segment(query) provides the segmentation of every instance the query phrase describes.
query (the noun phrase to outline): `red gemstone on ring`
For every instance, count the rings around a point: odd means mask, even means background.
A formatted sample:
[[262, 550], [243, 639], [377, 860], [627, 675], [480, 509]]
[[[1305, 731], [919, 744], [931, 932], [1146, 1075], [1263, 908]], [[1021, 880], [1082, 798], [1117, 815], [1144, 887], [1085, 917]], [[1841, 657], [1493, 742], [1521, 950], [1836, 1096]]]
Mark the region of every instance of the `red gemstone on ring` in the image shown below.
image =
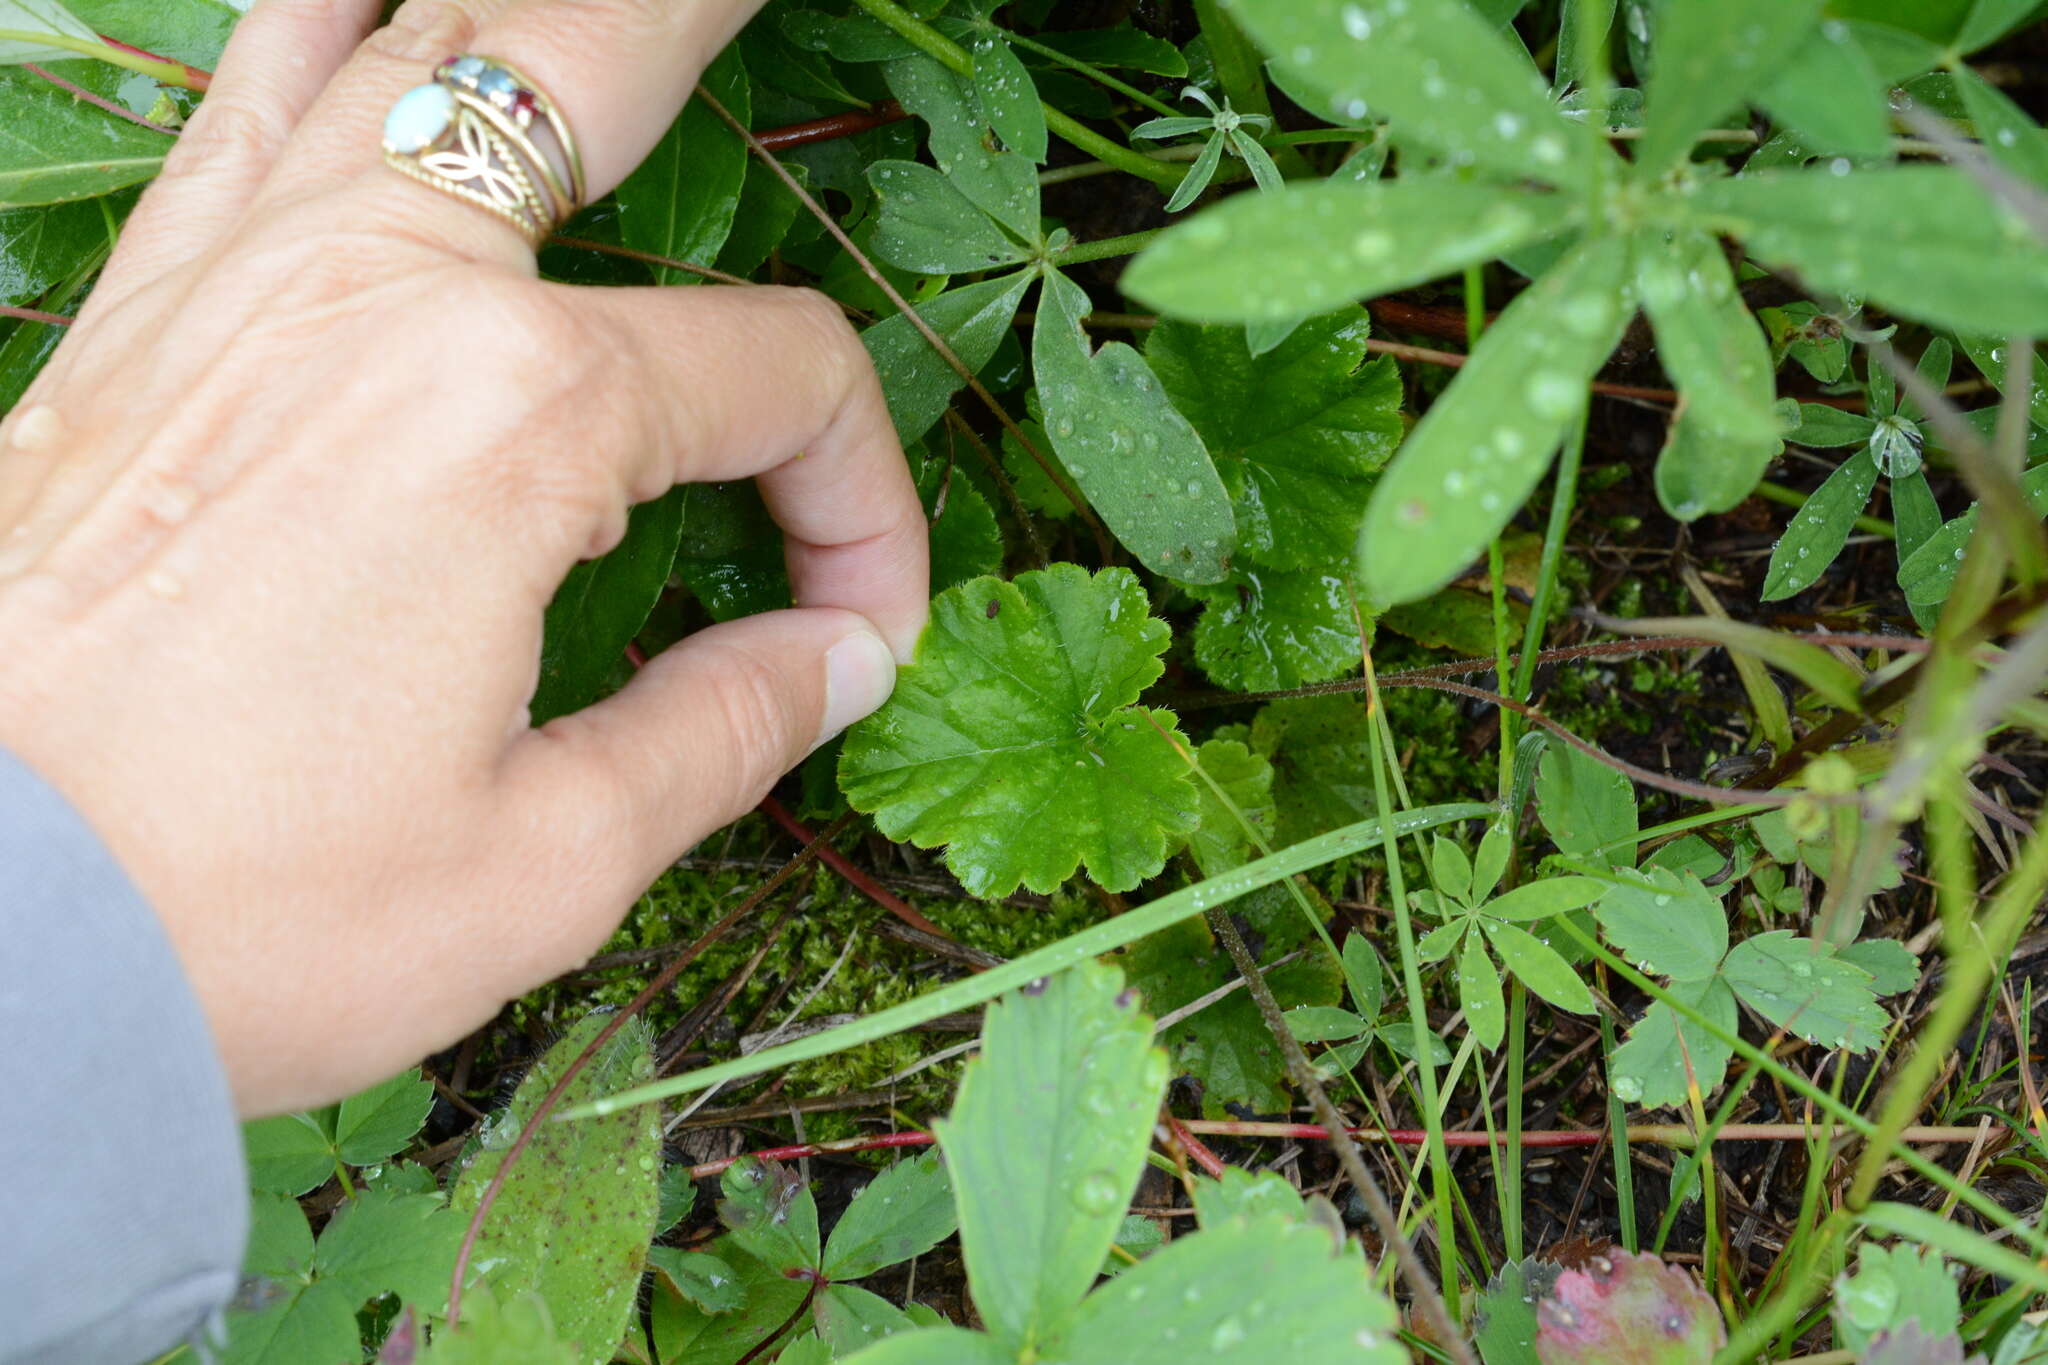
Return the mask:
[[522, 89], [512, 95], [510, 103], [510, 111], [523, 124], [530, 120], [539, 110], [539, 98], [533, 91]]

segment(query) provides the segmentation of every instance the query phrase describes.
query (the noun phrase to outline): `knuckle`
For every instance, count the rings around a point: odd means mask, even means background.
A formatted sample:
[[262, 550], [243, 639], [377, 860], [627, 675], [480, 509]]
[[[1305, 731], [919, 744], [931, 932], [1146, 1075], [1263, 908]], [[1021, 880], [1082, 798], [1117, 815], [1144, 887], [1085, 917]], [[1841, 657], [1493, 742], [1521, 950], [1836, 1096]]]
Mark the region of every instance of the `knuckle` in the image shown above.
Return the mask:
[[279, 121], [251, 104], [238, 100], [211, 100], [204, 102], [171, 151], [163, 170], [164, 177], [182, 177], [218, 165], [241, 166], [261, 164], [269, 159], [278, 144]]
[[365, 54], [397, 64], [410, 65], [435, 62], [470, 45], [480, 26], [480, 18], [473, 0], [409, 0], [394, 15], [390, 23], [372, 32], [360, 48]]

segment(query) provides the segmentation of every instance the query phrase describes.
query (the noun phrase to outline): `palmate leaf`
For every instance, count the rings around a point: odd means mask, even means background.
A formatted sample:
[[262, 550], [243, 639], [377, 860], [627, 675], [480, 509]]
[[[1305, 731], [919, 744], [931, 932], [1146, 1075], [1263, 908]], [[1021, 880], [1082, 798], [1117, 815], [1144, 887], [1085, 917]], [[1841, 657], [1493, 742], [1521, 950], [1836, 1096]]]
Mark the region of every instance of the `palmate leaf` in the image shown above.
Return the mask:
[[901, 670], [893, 699], [849, 733], [839, 767], [841, 787], [854, 807], [873, 814], [884, 833], [928, 847], [947, 845], [946, 862], [967, 889], [977, 896], [1005, 896], [1021, 883], [1049, 893], [1082, 866], [1104, 888], [1125, 891], [1156, 872], [1196, 825], [1195, 794], [1170, 713], [1132, 706], [1142, 689], [1159, 676], [1169, 628], [1149, 614], [1146, 594], [1130, 571], [1110, 568], [1093, 575], [1075, 565], [1063, 564], [1021, 575], [1014, 583], [978, 578], [938, 596], [914, 662]]
[[1663, 234], [1644, 234], [1635, 240], [1636, 287], [1655, 329], [1659, 358], [1680, 389], [1685, 404], [1675, 425], [1691, 425], [1694, 440], [1675, 429], [1657, 464], [1656, 485], [1665, 508], [1682, 521], [1731, 508], [1749, 495], [1772, 456], [1781, 449], [1769, 342], [1737, 293], [1733, 274], [1718, 242], [1702, 232], [1680, 232], [1666, 240]]
[[1278, 568], [1332, 570], [1348, 567], [1373, 477], [1391, 456], [1403, 433], [1401, 380], [1390, 358], [1368, 360], [1369, 319], [1362, 308], [1352, 306], [1302, 321], [1279, 346], [1253, 358], [1241, 327], [1164, 322], [1151, 333], [1145, 356], [1175, 406], [1199, 431], [1230, 492], [1238, 533], [1238, 557]]
[[1475, 165], [1506, 180], [1535, 179], [1563, 185], [1582, 185], [1591, 176], [1596, 145], [1562, 118], [1526, 54], [1461, 0], [1270, 0], [1231, 6], [1252, 37], [1299, 86], [1320, 99], [1319, 114], [1353, 125], [1369, 114], [1391, 120], [1397, 139], [1412, 139], [1462, 165]]
[[1018, 1354], [1056, 1338], [1093, 1282], [1113, 1240], [1139, 1174], [1166, 1076], [1165, 1056], [1151, 1045], [1152, 1024], [1113, 968], [1089, 962], [998, 1001], [987, 1011], [981, 1054], [966, 1068], [951, 1115], [935, 1127], [958, 1191], [962, 1248], [975, 1305], [993, 1334]]
[[[503, 1293], [536, 1293], [547, 1304], [562, 1338], [576, 1345], [579, 1359], [594, 1365], [609, 1359], [631, 1313], [659, 1205], [660, 1133], [658, 1118], [647, 1110], [632, 1109], [575, 1123], [545, 1122], [538, 1125], [519, 1162], [509, 1168], [475, 1246], [475, 1263], [492, 1265], [492, 1283]], [[525, 1123], [570, 1064], [611, 1020], [609, 1013], [591, 1013], [572, 1027], [527, 1074], [506, 1109], [494, 1117], [458, 1175], [449, 1204], [465, 1217], [474, 1211]], [[571, 1080], [560, 1102], [566, 1108], [652, 1078], [652, 1039], [644, 1020], [629, 1020]]]
[[1237, 534], [1228, 493], [1198, 433], [1170, 402], [1141, 355], [1123, 342], [1110, 342], [1095, 351], [1080, 322], [1093, 306], [1084, 290], [1054, 270], [1044, 277], [1031, 351], [1047, 431], [1066, 470], [1118, 540], [1149, 569], [1187, 583], [1215, 583], [1224, 577]]
[[1291, 184], [1276, 192], [1237, 195], [1170, 230], [1137, 257], [1119, 283], [1124, 292], [1172, 316], [1206, 322], [1240, 323], [1299, 319], [1455, 272], [1565, 231], [1584, 210], [1577, 196], [1539, 194], [1432, 178], [1344, 183]]
[[1728, 950], [1728, 922], [1720, 899], [1694, 876], [1657, 868], [1617, 873], [1622, 879], [1601, 901], [1596, 914], [1602, 932], [1618, 951], [1641, 969], [1683, 981], [1706, 979], [1717, 971]]
[[1809, 287], [1868, 297], [1899, 313], [1963, 332], [2000, 335], [2048, 333], [2048, 246], [2035, 239], [2021, 216], [1993, 200], [1965, 174], [1942, 166], [1899, 166], [1847, 173], [1846, 163], [1841, 168], [1746, 175], [1704, 184], [1686, 200], [1706, 227], [1740, 238], [1753, 258], [1770, 265], [1791, 267]]
[[1688, 155], [1695, 137], [1722, 114], [1739, 106], [1783, 64], [1820, 14], [1821, 0], [1662, 0], [1654, 33], [1656, 60], [1645, 91], [1647, 111], [1645, 135], [1637, 145], [1636, 164], [1640, 174], [1657, 177]]
[[[1662, 1001], [1653, 1003], [1611, 1057], [1609, 1077], [1614, 1094], [1626, 1103], [1652, 1108], [1686, 1104], [1688, 1074], [1696, 1077], [1702, 1093], [1710, 1092], [1722, 1079], [1733, 1050], [1689, 1018], [1684, 1018]], [[1694, 981], [1672, 981], [1667, 988], [1669, 994], [1732, 1035], [1739, 1021], [1736, 999], [1726, 983], [1717, 977]]]
[[1420, 422], [1378, 481], [1359, 540], [1360, 573], [1369, 598], [1380, 604], [1415, 600], [1436, 590], [1462, 570], [1506, 524], [1548, 468], [1562, 436], [1587, 400], [1587, 383], [1613, 348], [1626, 319], [1620, 300], [1629, 247], [1621, 238], [1597, 237], [1582, 243], [1514, 300], [1486, 332], [1457, 378]]
[[1795, 133], [1803, 144], [1818, 152], [1875, 160], [1890, 154], [1890, 118], [1884, 82], [1846, 24], [1824, 22], [1811, 29], [1766, 83], [1756, 89], [1754, 99], [1772, 118]]
[[[1858, 451], [1836, 468], [1807, 501], [1774, 548], [1760, 599], [1767, 602], [1790, 597], [1812, 585], [1839, 555], [1865, 506], [1878, 475], [1877, 463], [1868, 448]], [[1901, 538], [1901, 555], [1911, 553]]]

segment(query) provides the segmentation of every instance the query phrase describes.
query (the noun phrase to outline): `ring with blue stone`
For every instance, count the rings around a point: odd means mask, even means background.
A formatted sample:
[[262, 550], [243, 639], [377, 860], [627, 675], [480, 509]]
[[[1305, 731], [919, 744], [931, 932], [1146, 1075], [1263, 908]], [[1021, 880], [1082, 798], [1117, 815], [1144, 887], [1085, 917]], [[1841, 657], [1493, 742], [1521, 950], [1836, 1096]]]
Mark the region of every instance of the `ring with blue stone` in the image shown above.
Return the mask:
[[430, 82], [410, 89], [393, 105], [384, 124], [383, 145], [386, 164], [414, 179], [485, 209], [518, 229], [536, 247], [585, 202], [585, 180], [575, 141], [554, 103], [508, 62], [473, 54], [457, 54], [438, 65]]

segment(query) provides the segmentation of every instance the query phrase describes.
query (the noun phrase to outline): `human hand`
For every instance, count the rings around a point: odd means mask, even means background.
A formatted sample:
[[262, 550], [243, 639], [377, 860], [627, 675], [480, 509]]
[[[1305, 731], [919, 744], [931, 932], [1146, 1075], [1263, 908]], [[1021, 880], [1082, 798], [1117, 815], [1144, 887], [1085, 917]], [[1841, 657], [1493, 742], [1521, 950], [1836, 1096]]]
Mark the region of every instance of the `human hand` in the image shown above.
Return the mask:
[[[464, 1035], [510, 998], [587, 958], [649, 881], [684, 848], [746, 810], [816, 743], [882, 702], [923, 621], [927, 597], [925, 521], [865, 353], [833, 304], [808, 292], [763, 288], [573, 289], [536, 280], [531, 250], [510, 225], [382, 166], [379, 129], [390, 104], [450, 53], [477, 51], [518, 65], [558, 102], [582, 143], [593, 196], [607, 192], [644, 156], [756, 0], [413, 0], [373, 35], [378, 0], [262, 0], [241, 24], [203, 105], [136, 213], [85, 312], [0, 434], [0, 738], [86, 814], [161, 917], [205, 1008], [245, 1115], [301, 1108], [349, 1093]], [[797, 608], [711, 627], [658, 656], [615, 698], [537, 729], [528, 726], [543, 609], [570, 566], [617, 543], [628, 507], [681, 482], [752, 477], [784, 530]]]

